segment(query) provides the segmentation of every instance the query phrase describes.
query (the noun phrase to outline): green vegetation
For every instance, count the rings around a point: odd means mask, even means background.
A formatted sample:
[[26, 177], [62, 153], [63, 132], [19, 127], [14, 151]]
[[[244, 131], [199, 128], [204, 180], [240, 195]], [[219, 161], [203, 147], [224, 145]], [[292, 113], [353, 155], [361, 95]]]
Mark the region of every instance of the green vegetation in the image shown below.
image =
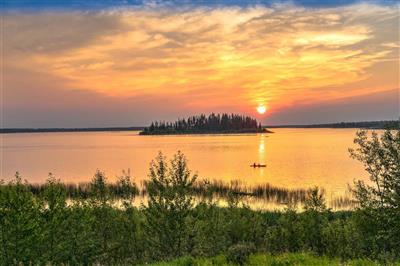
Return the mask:
[[233, 114], [217, 114], [211, 113], [208, 117], [203, 114], [196, 116], [189, 117], [188, 119], [179, 119], [173, 123], [165, 122], [153, 122], [149, 127], [143, 128], [145, 129], [139, 133], [142, 135], [161, 135], [184, 134], [200, 134], [223, 133], [249, 133], [270, 132], [259, 124], [256, 119], [250, 117]]
[[[273, 186], [267, 183], [255, 186], [247, 186], [235, 180], [229, 183], [225, 183], [221, 181], [211, 180], [196, 180], [187, 192], [188, 193], [198, 198], [210, 197], [217, 198], [226, 199], [233, 193], [243, 197], [259, 199], [268, 202], [283, 204], [288, 202], [299, 203], [304, 203], [307, 190], [305, 189], [290, 189]], [[68, 198], [73, 199], [87, 199], [92, 195], [90, 183], [68, 184], [61, 183], [58, 185], [63, 186]], [[124, 192], [118, 183], [107, 183], [107, 188], [110, 193], [110, 197], [118, 198], [122, 197]], [[133, 186], [131, 192], [136, 196], [148, 196], [149, 190], [150, 182], [144, 182], [142, 187]], [[27, 184], [29, 191], [38, 197], [46, 188], [47, 184]], [[338, 203], [341, 201], [343, 206], [351, 206], [352, 203], [351, 199], [345, 198], [337, 198]]]
[[[216, 200], [228, 200], [231, 195], [235, 194], [243, 200], [247, 200], [260, 203], [270, 203], [278, 205], [296, 204], [303, 205], [306, 200], [307, 189], [297, 188], [299, 189], [290, 189], [273, 186], [267, 183], [253, 186], [247, 186], [239, 181], [233, 179], [230, 183], [214, 180], [196, 180], [187, 192], [188, 193], [198, 199], [210, 198]], [[80, 184], [61, 183], [58, 185], [63, 187], [68, 199], [88, 199], [92, 195], [90, 183], [85, 182]], [[354, 207], [357, 203], [352, 197], [344, 196], [341, 196], [330, 199], [329, 206], [335, 210], [342, 209], [349, 209]], [[136, 197], [142, 197], [139, 199], [144, 201], [149, 191], [148, 187], [150, 184], [146, 181], [139, 187], [134, 184], [131, 192]], [[106, 185], [111, 197], [117, 200], [124, 196], [124, 191], [118, 183], [107, 183]], [[29, 191], [38, 197], [46, 188], [47, 184], [27, 184]]]
[[[368, 259], [356, 259], [348, 260], [344, 263], [340, 259], [323, 256], [317, 256], [305, 253], [285, 253], [281, 254], [256, 254], [250, 255], [245, 265], [254, 266], [264, 265], [281, 266], [293, 265], [320, 266], [340, 266], [344, 265], [349, 266], [369, 266], [380, 265], [379, 262]], [[151, 264], [153, 266], [184, 266], [188, 265], [199, 266], [208, 266], [217, 265], [221, 266], [238, 265], [228, 261], [227, 256], [222, 255], [210, 258], [202, 258], [184, 257], [166, 262], [162, 262]], [[394, 265], [400, 265], [400, 263], [394, 263]]]
[[305, 196], [304, 207], [301, 213], [290, 201], [284, 212], [252, 210], [241, 201], [241, 195], [231, 190], [227, 191], [228, 207], [215, 205], [210, 194], [195, 205], [191, 191], [198, 176], [190, 174], [185, 157], [179, 151], [170, 162], [161, 154], [151, 163], [148, 187], [148, 204], [139, 208], [132, 206], [138, 189], [131, 179], [129, 173], [125, 173], [114, 185], [120, 193], [118, 198], [113, 196], [104, 174], [98, 170], [90, 184], [88, 197], [68, 200], [65, 187], [54, 177], [50, 175], [47, 182], [37, 194], [32, 193], [28, 184], [17, 174], [14, 180], [0, 185], [0, 265], [83, 264], [87, 265], [138, 264], [166, 261], [154, 265], [339, 265], [344, 262], [348, 265], [374, 265], [378, 263], [394, 264], [400, 260], [400, 212], [400, 132], [387, 131], [379, 137], [374, 134], [370, 140], [365, 132], [359, 132], [355, 140], [357, 148], [351, 151], [352, 156], [363, 162], [371, 177], [371, 183], [358, 182], [353, 190], [359, 206], [353, 211], [334, 212], [326, 207], [324, 195], [318, 187], [308, 190]]

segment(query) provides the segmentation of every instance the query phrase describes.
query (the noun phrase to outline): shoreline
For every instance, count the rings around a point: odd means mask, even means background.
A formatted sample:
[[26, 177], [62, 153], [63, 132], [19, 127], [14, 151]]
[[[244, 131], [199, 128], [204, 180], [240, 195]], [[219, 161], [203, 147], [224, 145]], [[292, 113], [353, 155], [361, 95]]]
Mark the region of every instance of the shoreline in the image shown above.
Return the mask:
[[0, 134], [26, 133], [56, 133], [81, 132], [108, 132], [129, 131], [139, 131], [144, 129], [144, 127], [102, 127], [98, 128], [4, 128], [0, 129]]
[[259, 131], [246, 131], [248, 130], [240, 131], [222, 131], [218, 132], [212, 131], [189, 132], [160, 132], [150, 133], [142, 131], [138, 134], [144, 136], [153, 136], [172, 135], [226, 135], [243, 134], [247, 134], [272, 133], [276, 133], [265, 128], [265, 130]]
[[[267, 128], [300, 128], [304, 129], [313, 128], [342, 129], [346, 129], [353, 128], [358, 129], [381, 130], [389, 128], [397, 129], [400, 128], [400, 122], [396, 120], [384, 120], [382, 121], [374, 121], [352, 122], [345, 122], [321, 124], [290, 125], [267, 125], [263, 126], [266, 131], [262, 132], [249, 131], [219, 132], [212, 131], [206, 132], [183, 132], [148, 134], [139, 134], [142, 135], [175, 135], [216, 134], [230, 134], [253, 133], [275, 133]], [[66, 128], [0, 128], [0, 134], [27, 133], [46, 133], [69, 132], [107, 132], [130, 131], [142, 131], [147, 127], [141, 126], [132, 126], [130, 127], [112, 127]]]

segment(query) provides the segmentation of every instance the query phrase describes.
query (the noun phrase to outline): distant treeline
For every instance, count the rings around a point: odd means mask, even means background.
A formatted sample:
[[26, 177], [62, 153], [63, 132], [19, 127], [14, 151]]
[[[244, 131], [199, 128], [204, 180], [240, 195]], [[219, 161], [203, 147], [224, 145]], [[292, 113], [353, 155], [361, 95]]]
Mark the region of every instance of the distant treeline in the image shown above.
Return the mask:
[[[88, 128], [0, 128], [0, 134], [5, 133], [29, 133], [74, 132], [80, 132], [135, 131], [142, 130], [141, 135], [176, 134], [189, 134], [193, 133], [197, 134], [218, 133], [256, 133], [261, 132], [272, 133], [265, 127], [272, 128], [354, 128], [377, 129], [400, 129], [400, 120], [373, 121], [357, 122], [346, 122], [322, 124], [300, 125], [285, 125], [261, 126], [255, 119], [238, 115], [227, 115], [229, 114], [218, 115], [212, 114], [208, 117], [202, 115], [192, 117], [186, 120], [185, 119], [179, 120], [173, 123], [159, 122], [154, 122], [148, 127], [110, 127]], [[200, 119], [201, 122], [193, 125], [193, 118]], [[232, 116], [236, 116], [241, 117], [242, 122], [238, 123], [237, 118], [232, 119]], [[212, 124], [208, 123], [211, 116]], [[253, 122], [249, 123], [248, 118]], [[222, 117], [224, 117], [224, 121], [222, 123]], [[187, 126], [190, 122], [191, 127]]]
[[208, 116], [203, 114], [190, 117], [186, 119], [179, 119], [174, 122], [170, 122], [160, 121], [152, 122], [150, 126], [145, 128], [139, 133], [142, 135], [153, 135], [176, 134], [197, 134], [220, 133], [248, 133], [269, 132], [258, 123], [257, 120], [248, 116], [244, 116], [236, 114], [229, 114], [225, 113], [221, 114], [215, 114], [213, 113]]
[[285, 125], [267, 126], [270, 128], [353, 128], [376, 129], [400, 129], [400, 120], [385, 120], [381, 121], [374, 121], [352, 122], [345, 122], [335, 123], [321, 124], [299, 125]]
[[91, 132], [112, 131], [134, 131], [141, 130], [145, 127], [102, 127], [98, 128], [0, 128], [0, 133], [37, 133], [56, 132]]

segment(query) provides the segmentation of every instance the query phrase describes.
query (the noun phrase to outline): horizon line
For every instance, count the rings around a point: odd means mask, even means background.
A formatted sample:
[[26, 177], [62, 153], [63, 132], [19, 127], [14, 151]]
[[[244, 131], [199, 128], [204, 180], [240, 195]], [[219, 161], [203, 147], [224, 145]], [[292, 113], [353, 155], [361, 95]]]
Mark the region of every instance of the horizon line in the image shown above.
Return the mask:
[[[82, 132], [119, 131], [142, 130], [148, 126], [105, 126], [103, 127], [18, 127], [0, 128], [0, 134], [13, 133], [42, 133], [49, 132], [47, 133], [56, 132]], [[347, 128], [361, 128], [366, 127], [359, 124], [371, 124], [384, 123], [394, 123], [398, 122], [400, 127], [400, 118], [397, 120], [390, 119], [386, 120], [360, 121], [343, 121], [322, 123], [300, 124], [282, 124], [274, 125], [262, 124], [262, 127], [279, 128], [307, 128], [313, 127], [328, 128], [331, 126], [347, 125]]]

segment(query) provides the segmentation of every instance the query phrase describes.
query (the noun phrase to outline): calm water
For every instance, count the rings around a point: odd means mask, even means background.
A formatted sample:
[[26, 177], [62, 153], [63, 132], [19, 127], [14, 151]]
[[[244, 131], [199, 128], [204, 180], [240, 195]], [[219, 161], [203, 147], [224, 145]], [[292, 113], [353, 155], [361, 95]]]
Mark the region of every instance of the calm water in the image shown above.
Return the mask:
[[[188, 156], [190, 168], [197, 172], [201, 178], [216, 179], [225, 181], [240, 180], [249, 185], [264, 183], [290, 188], [305, 188], [317, 185], [325, 188], [328, 197], [342, 195], [347, 191], [347, 185], [352, 184], [354, 179], [367, 179], [361, 163], [349, 158], [348, 148], [352, 146], [356, 129], [274, 129], [275, 134], [228, 135], [149, 136], [140, 136], [135, 132], [42, 133], [22, 134], [3, 134], [1, 148], [1, 177], [8, 181], [18, 170], [29, 182], [44, 182], [49, 171], [66, 182], [74, 182], [89, 181], [97, 169], [104, 170], [111, 181], [124, 169], [130, 169], [136, 181], [146, 179], [150, 161], [161, 151], [169, 157], [179, 149]], [[253, 162], [267, 164], [266, 168], [254, 169], [250, 167]]]

